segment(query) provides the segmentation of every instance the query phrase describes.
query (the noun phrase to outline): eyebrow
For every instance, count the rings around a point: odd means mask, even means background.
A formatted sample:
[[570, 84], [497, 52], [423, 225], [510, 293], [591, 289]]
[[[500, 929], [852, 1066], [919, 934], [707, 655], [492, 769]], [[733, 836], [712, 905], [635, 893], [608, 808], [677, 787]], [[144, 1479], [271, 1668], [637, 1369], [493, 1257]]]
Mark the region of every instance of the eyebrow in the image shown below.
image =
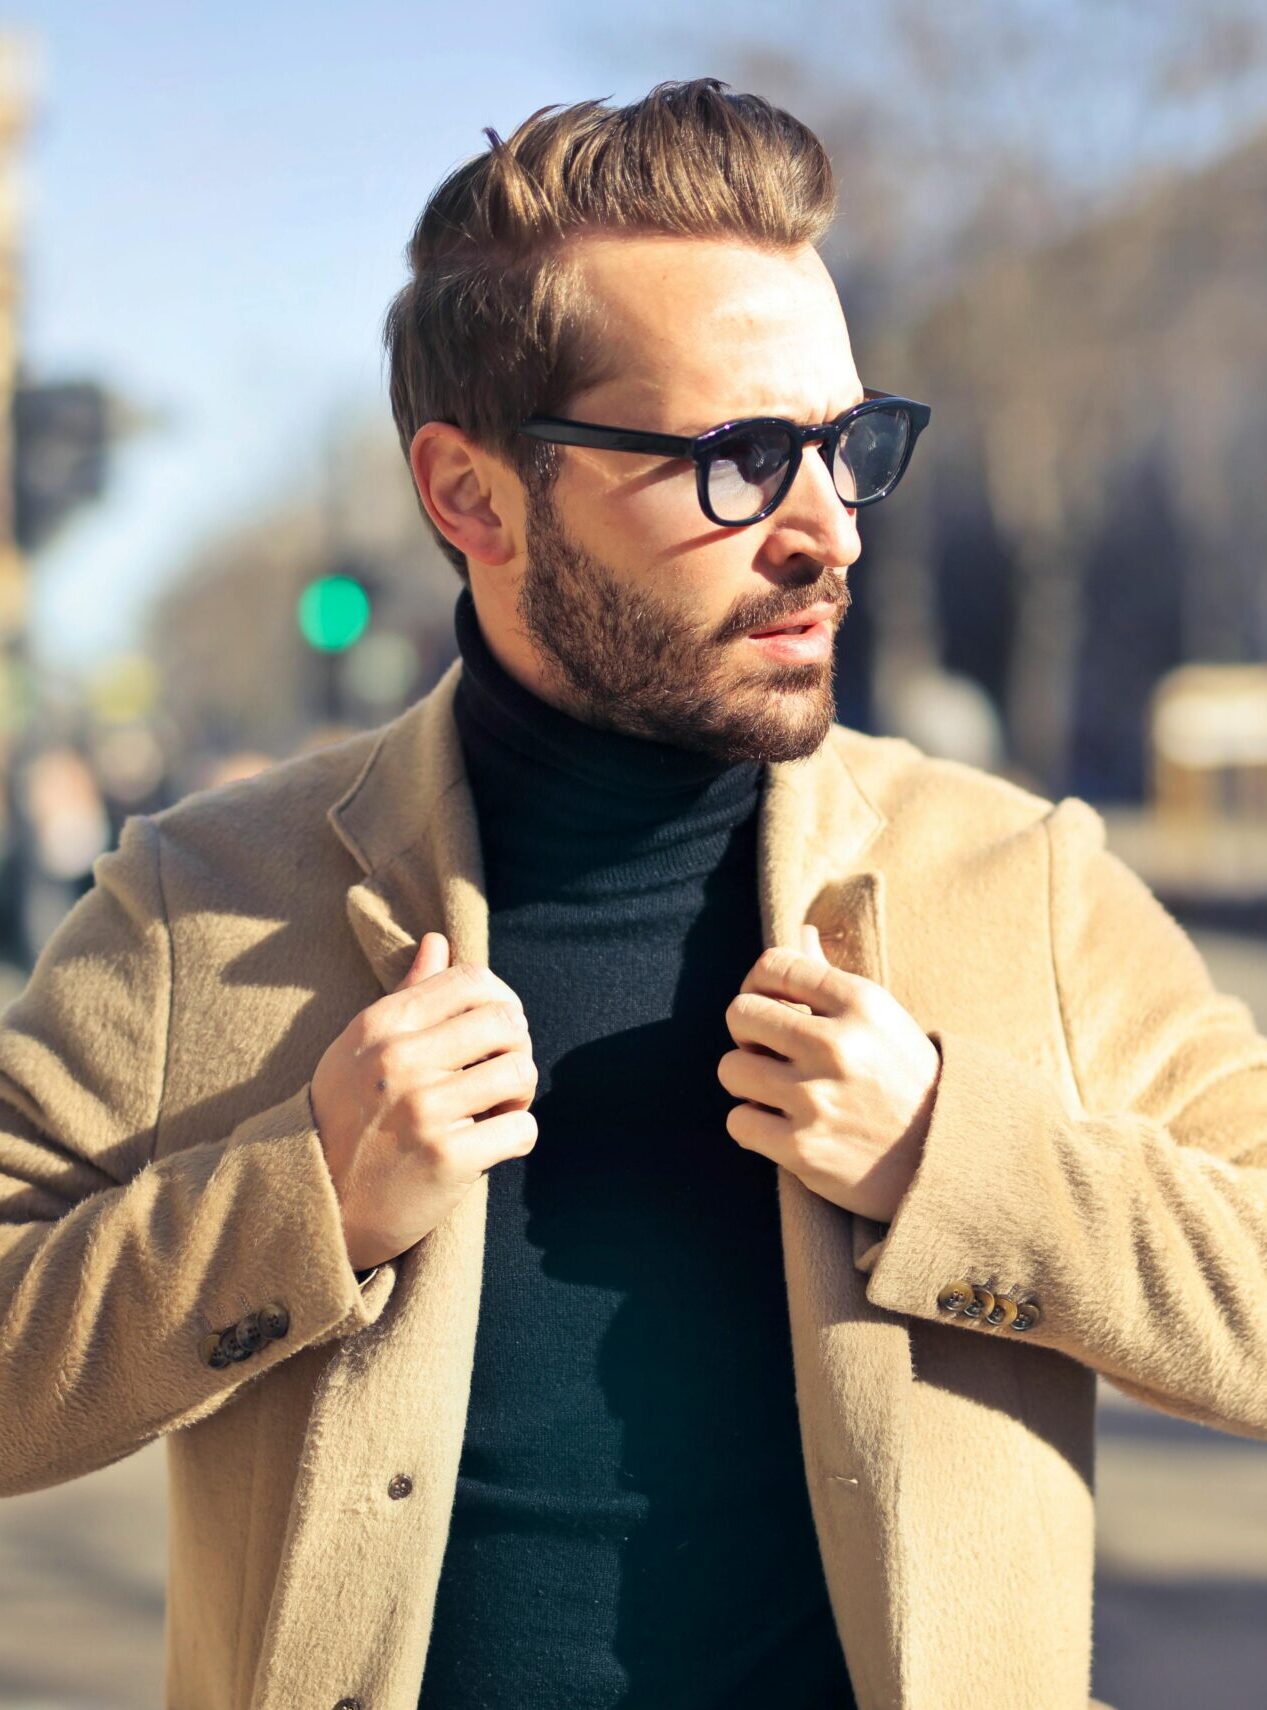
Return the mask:
[[[840, 411], [836, 412], [837, 415], [842, 414], [849, 410], [866, 401], [865, 387], [863, 391]], [[835, 417], [828, 417], [829, 421]]]

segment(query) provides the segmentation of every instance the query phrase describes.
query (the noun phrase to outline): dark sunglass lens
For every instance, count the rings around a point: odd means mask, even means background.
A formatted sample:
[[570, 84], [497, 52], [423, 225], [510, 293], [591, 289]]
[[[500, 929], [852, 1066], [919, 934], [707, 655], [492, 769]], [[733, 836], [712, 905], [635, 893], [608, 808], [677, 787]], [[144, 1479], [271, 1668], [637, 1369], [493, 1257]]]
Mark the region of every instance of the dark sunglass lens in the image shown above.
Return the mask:
[[870, 411], [855, 419], [840, 437], [833, 465], [833, 480], [840, 496], [847, 505], [865, 502], [882, 494], [893, 484], [902, 465], [910, 435], [910, 418], [906, 410], [896, 407]]
[[792, 438], [783, 430], [771, 426], [740, 431], [719, 442], [709, 457], [707, 468], [707, 492], [715, 515], [725, 523], [741, 523], [751, 520], [772, 501], [786, 475], [792, 451]]

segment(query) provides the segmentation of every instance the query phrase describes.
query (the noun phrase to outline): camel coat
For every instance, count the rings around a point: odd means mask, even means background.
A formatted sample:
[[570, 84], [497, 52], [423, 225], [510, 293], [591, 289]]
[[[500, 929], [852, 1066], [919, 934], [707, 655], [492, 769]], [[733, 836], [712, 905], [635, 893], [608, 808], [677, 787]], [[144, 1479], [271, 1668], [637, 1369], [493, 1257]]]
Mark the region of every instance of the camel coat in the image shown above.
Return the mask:
[[[309, 1100], [310, 1078], [324, 1050], [358, 1012], [398, 986], [425, 929], [444, 930], [458, 960], [487, 961], [488, 920], [476, 821], [451, 709], [462, 661], [394, 721], [128, 821], [0, 1021], [0, 1495], [70, 1481], [166, 1437], [170, 1495], [166, 1705], [177, 1710], [413, 1710], [418, 1698], [464, 1431], [479, 1304], [487, 1176], [431, 1235], [357, 1285]], [[1267, 1441], [1267, 1047], [1242, 1000], [1218, 993], [1190, 939], [1138, 878], [1104, 847], [1104, 820], [1076, 796], [1054, 803], [982, 771], [837, 725], [812, 758], [772, 765], [759, 823], [759, 898], [764, 944], [798, 947], [801, 921], [816, 923], [831, 960], [886, 986], [940, 1045], [944, 1068], [921, 1166], [890, 1227], [850, 1214], [775, 1165], [805, 1474], [835, 1617], [861, 1710], [1088, 1710], [1092, 1603], [1095, 1373], [1156, 1409]], [[248, 1357], [208, 1364], [215, 1336], [263, 1308], [274, 1332]]]

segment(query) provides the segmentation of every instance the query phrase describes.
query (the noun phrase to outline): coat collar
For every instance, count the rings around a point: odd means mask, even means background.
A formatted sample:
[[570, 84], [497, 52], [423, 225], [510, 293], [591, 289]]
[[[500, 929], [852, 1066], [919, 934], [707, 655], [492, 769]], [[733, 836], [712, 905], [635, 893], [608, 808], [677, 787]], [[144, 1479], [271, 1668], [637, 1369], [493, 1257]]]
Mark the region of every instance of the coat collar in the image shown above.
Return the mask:
[[[357, 940], [385, 992], [397, 989], [425, 930], [443, 930], [450, 940], [453, 959], [488, 963], [488, 910], [478, 825], [452, 705], [464, 662], [458, 656], [427, 694], [382, 728], [354, 782], [327, 808], [327, 821], [362, 869], [346, 893], [346, 914]], [[798, 946], [801, 921], [818, 924], [825, 952], [833, 963], [887, 984], [883, 872], [857, 864], [887, 820], [861, 788], [845, 751], [857, 736], [837, 724], [819, 750], [802, 760], [769, 764], [758, 816], [758, 886], [763, 945]]]

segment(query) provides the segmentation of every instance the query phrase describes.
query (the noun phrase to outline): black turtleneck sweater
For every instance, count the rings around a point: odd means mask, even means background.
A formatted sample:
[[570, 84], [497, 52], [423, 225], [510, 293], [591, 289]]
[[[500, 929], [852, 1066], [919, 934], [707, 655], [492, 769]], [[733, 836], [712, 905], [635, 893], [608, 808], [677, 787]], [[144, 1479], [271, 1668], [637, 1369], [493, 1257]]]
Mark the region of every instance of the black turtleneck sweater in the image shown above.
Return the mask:
[[522, 998], [538, 1075], [535, 1148], [490, 1169], [486, 1243], [470, 1410], [419, 1705], [431, 1710], [851, 1710], [854, 1700], [831, 1614], [810, 1510], [799, 1435], [774, 1164], [729, 1136], [725, 1117], [735, 1101], [716, 1078], [719, 1058], [734, 1047], [724, 1013], [762, 948], [756, 885], [756, 816], [765, 770], [586, 725], [522, 687], [493, 657], [466, 588], [454, 611], [462, 668], [454, 709], [478, 817], [490, 914], [489, 964]]

